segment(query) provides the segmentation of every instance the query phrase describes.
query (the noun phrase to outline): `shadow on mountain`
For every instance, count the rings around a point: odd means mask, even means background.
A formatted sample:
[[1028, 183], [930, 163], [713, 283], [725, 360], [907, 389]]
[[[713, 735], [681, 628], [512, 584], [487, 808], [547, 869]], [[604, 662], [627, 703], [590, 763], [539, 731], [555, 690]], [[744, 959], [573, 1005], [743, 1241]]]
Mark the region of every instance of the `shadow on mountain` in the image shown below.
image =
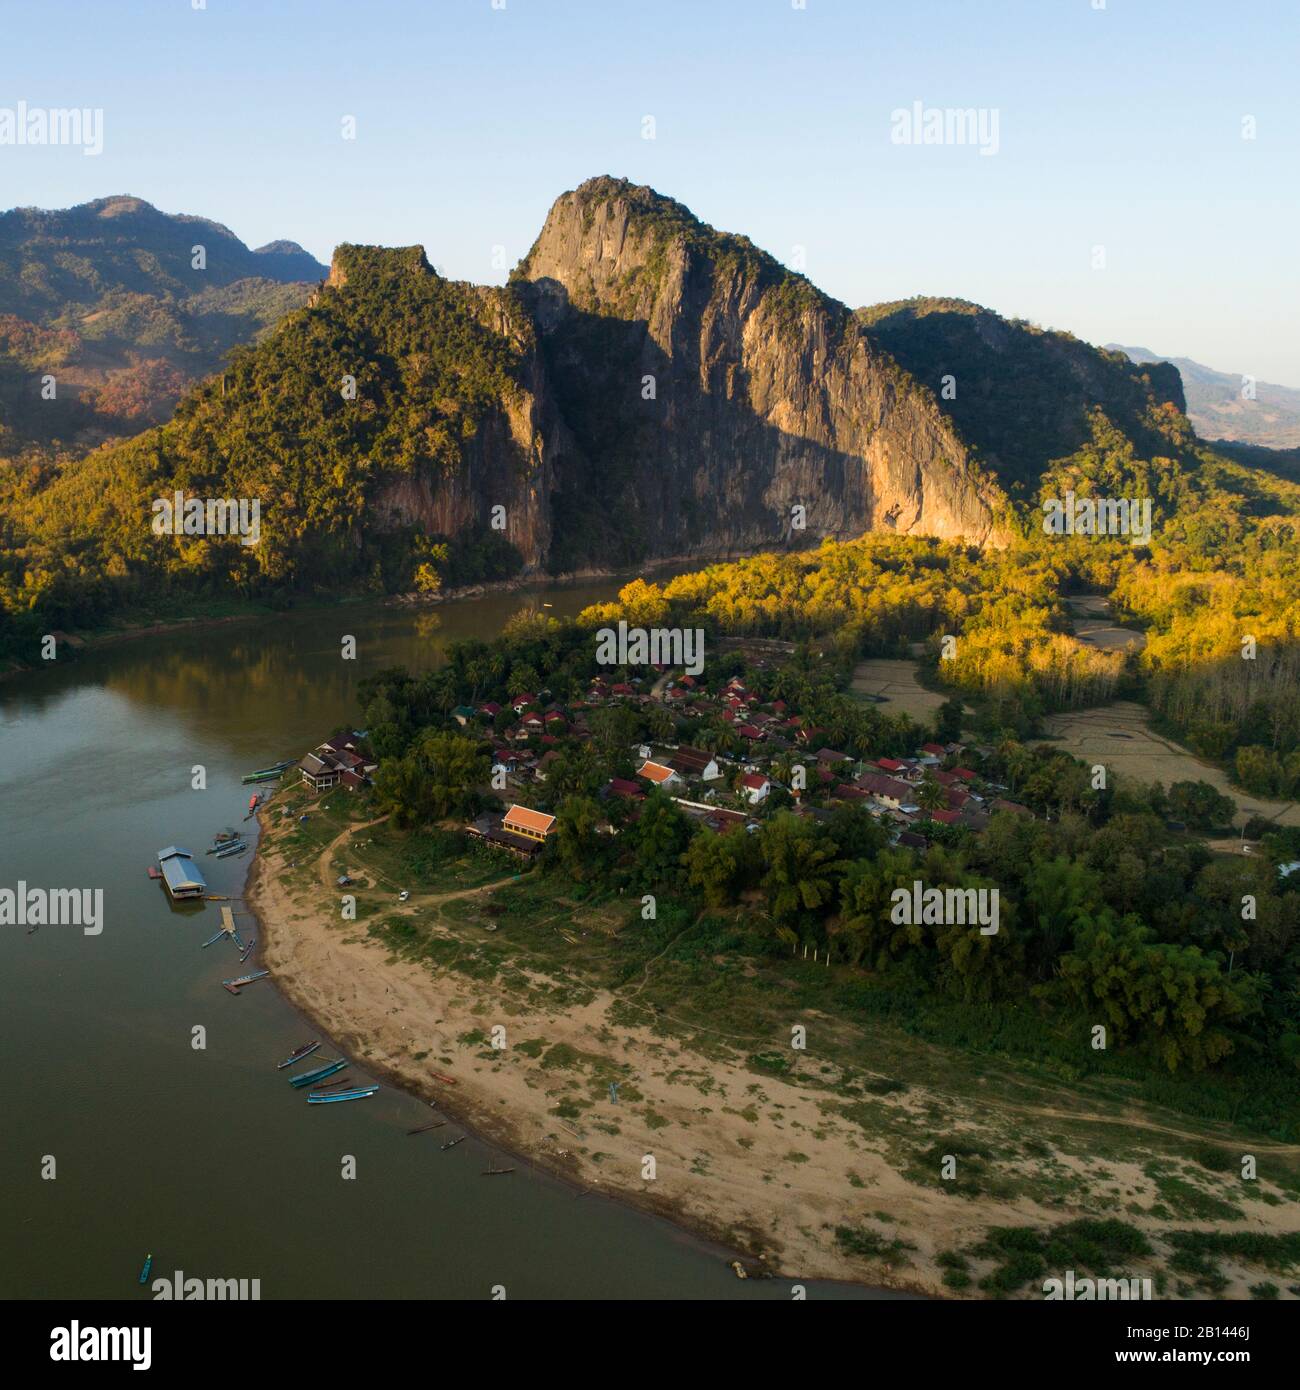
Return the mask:
[[[746, 553], [761, 549], [796, 550], [814, 546], [826, 537], [849, 539], [871, 528], [877, 508], [870, 463], [862, 457], [773, 427], [749, 403], [749, 379], [736, 351], [702, 363], [698, 334], [683, 334], [670, 355], [652, 337], [647, 323], [577, 309], [559, 282], [544, 277], [521, 287], [536, 315], [548, 382], [577, 448], [555, 459], [550, 570], [558, 573], [587, 565], [630, 566], [649, 558]], [[925, 486], [920, 464], [909, 465], [914, 489]], [[806, 508], [803, 530], [791, 525], [795, 505]]]

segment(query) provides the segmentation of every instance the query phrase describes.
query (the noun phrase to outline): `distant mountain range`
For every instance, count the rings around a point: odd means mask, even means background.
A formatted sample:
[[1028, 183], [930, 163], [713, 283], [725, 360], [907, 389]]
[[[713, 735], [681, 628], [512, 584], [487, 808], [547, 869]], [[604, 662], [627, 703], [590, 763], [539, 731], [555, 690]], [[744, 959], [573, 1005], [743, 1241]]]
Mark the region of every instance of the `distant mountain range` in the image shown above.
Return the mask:
[[1137, 364], [1168, 362], [1179, 369], [1186, 395], [1188, 416], [1200, 436], [1208, 441], [1226, 441], [1278, 450], [1300, 449], [1300, 390], [1266, 382], [1255, 382], [1255, 400], [1242, 398], [1243, 374], [1219, 371], [1185, 357], [1164, 358], [1144, 348], [1109, 344], [1106, 349], [1123, 352]]
[[[227, 228], [204, 218], [164, 213], [136, 197], [107, 197], [63, 211], [21, 208], [0, 214], [0, 456], [34, 441], [77, 451], [106, 438], [130, 434], [169, 417], [180, 396], [196, 381], [216, 370], [232, 346], [258, 338], [292, 309], [300, 307], [328, 270], [292, 241], [277, 241], [253, 251]], [[60, 410], [46, 396], [51, 375]]]

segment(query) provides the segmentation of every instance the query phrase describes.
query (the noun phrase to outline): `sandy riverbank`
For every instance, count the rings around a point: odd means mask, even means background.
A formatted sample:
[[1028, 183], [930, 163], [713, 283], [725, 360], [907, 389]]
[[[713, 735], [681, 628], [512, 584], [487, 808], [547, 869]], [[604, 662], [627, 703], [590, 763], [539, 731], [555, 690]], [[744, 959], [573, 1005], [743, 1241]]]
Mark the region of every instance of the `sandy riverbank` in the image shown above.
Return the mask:
[[[1050, 1226], [1075, 1215], [1112, 1215], [1118, 1187], [1096, 1190], [1094, 1156], [1071, 1145], [1046, 1147], [1043, 1161], [1075, 1196], [1065, 1203], [1057, 1196], [961, 1197], [915, 1180], [892, 1138], [903, 1121], [933, 1138], [937, 1131], [986, 1137], [997, 1125], [1046, 1137], [1060, 1124], [1090, 1117], [1063, 1109], [1007, 1113], [934, 1085], [870, 1101], [871, 1117], [850, 1113], [823, 1075], [829, 1068], [810, 1054], [787, 1076], [759, 1075], [746, 1062], [746, 1047], [695, 1052], [665, 1031], [630, 1025], [613, 994], [598, 992], [579, 1008], [545, 1007], [551, 978], [536, 975], [526, 997], [495, 979], [398, 959], [357, 924], [340, 921], [334, 862], [347, 831], [320, 852], [309, 881], [287, 873], [277, 842], [292, 826], [269, 816], [245, 894], [258, 920], [264, 962], [288, 998], [375, 1074], [438, 1105], [484, 1137], [588, 1190], [630, 1201], [731, 1248], [782, 1277], [839, 1279], [945, 1296], [939, 1255], [972, 1245], [992, 1226]], [[1108, 1154], [1105, 1179], [1142, 1201], [1154, 1198], [1143, 1124], [1133, 1116], [1136, 1130], [1124, 1156]], [[483, 887], [415, 896], [401, 908], [428, 930], [457, 943], [463, 930], [438, 905], [500, 889], [496, 881]], [[848, 1253], [835, 1233], [845, 1227], [905, 1243], [899, 1259]], [[1251, 1224], [1274, 1229], [1300, 1226], [1300, 1208], [1290, 1202], [1285, 1212], [1253, 1212]], [[625, 1076], [617, 1105], [607, 1095], [609, 1074]], [[496, 1051], [487, 1040], [497, 1025], [505, 1029], [506, 1048]], [[642, 1176], [648, 1155], [654, 1159], [654, 1179]], [[808, 1019], [814, 1033], [832, 1020]]]
[[[936, 1271], [911, 1268], [896, 1282], [883, 1277], [879, 1265], [850, 1261], [833, 1246], [834, 1225], [859, 1222], [864, 1196], [847, 1185], [845, 1169], [865, 1169], [867, 1155], [844, 1133], [815, 1142], [808, 1135], [826, 1123], [814, 1099], [781, 1081], [764, 1079], [761, 1089], [784, 1123], [773, 1129], [726, 1110], [728, 1099], [741, 1111], [754, 1104], [754, 1076], [684, 1052], [645, 1030], [610, 1025], [608, 995], [573, 1013], [519, 1012], [517, 1002], [485, 983], [392, 959], [383, 946], [332, 920], [323, 889], [316, 904], [296, 899], [283, 882], [273, 826], [265, 829], [244, 895], [258, 919], [261, 958], [286, 996], [368, 1068], [465, 1123], [483, 1137], [590, 1191], [630, 1201], [730, 1248], [770, 1272], [796, 1277], [844, 1279], [942, 1294]], [[537, 1039], [635, 1066], [635, 1101], [604, 1108], [613, 1136], [588, 1119], [560, 1120], [552, 1111], [572, 1080], [512, 1045], [501, 1052], [459, 1040], [504, 1025], [509, 1045]], [[869, 1207], [898, 1207], [907, 1184], [870, 1179]], [[698, 1079], [706, 1068], [711, 1075], [710, 1102], [703, 1105]], [[656, 1179], [642, 1181], [643, 1159], [655, 1157]], [[811, 1147], [808, 1162], [791, 1163], [785, 1155]], [[455, 1076], [456, 1086], [443, 1084], [434, 1073]], [[954, 1224], [949, 1243], [962, 1237]]]

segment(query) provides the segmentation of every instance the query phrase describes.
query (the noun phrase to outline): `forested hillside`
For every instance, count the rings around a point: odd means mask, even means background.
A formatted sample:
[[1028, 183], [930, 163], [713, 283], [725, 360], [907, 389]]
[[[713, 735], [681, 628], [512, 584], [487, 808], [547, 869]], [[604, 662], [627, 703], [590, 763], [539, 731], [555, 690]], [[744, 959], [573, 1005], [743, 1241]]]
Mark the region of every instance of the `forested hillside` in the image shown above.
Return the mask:
[[[225, 227], [204, 218], [168, 215], [139, 199], [114, 196], [58, 212], [20, 207], [0, 215], [0, 459], [40, 444], [75, 453], [104, 439], [128, 435], [166, 419], [187, 387], [217, 369], [232, 346], [254, 341], [289, 311], [301, 306], [326, 269], [293, 242], [280, 241], [252, 251]], [[45, 376], [55, 377], [55, 394], [50, 396]]]
[[[38, 634], [217, 599], [289, 603], [304, 595], [384, 594], [584, 565], [635, 566], [663, 556], [809, 552], [821, 541], [878, 532], [901, 546], [878, 580], [890, 593], [818, 579], [815, 594], [733, 594], [730, 586], [774, 563], [779, 577], [817, 571], [803, 558], [738, 567], [708, 604], [735, 604], [726, 621], [806, 627], [826, 603], [847, 645], [926, 637], [960, 623], [965, 638], [943, 677], [1002, 706], [1006, 727], [1028, 729], [1046, 710], [1088, 704], [1142, 679], [1160, 716], [1207, 755], [1235, 763], [1247, 786], [1281, 795], [1296, 784], [1297, 720], [1292, 699], [1297, 485], [1211, 453], [1188, 425], [1177, 375], [957, 301], [919, 300], [852, 313], [740, 237], [717, 232], [653, 190], [602, 177], [558, 199], [534, 247], [504, 290], [445, 281], [417, 249], [339, 247], [328, 283], [255, 345], [235, 349], [224, 372], [189, 390], [169, 423], [78, 460], [30, 451], [0, 472], [0, 644], [28, 660]], [[288, 273], [300, 264], [292, 247], [250, 252], [215, 224], [168, 218], [129, 199], [78, 208], [64, 239], [102, 232], [104, 256], [60, 251], [15, 272], [24, 287], [16, 305], [31, 314], [79, 294], [129, 297], [119, 312], [142, 334], [141, 284], [163, 285], [173, 297], [188, 283], [187, 246], [205, 239], [212, 284], [186, 301], [218, 340], [227, 311], [261, 312], [262, 294], [237, 276], [262, 259]], [[1154, 532], [1145, 545], [1043, 533], [1042, 502], [1068, 495], [1150, 499]], [[149, 525], [152, 500], [172, 493], [256, 500], [262, 511], [259, 543], [206, 535], [155, 537]], [[1083, 588], [1110, 594], [1151, 636], [1140, 661], [1073, 643], [1061, 595]], [[11, 316], [0, 320], [0, 345], [22, 376], [64, 371], [86, 330]], [[111, 229], [138, 223], [167, 230], [147, 265]], [[24, 246], [53, 244], [52, 214], [9, 214]], [[1240, 661], [1245, 636], [1268, 658]], [[152, 332], [168, 333], [165, 294]]]
[[1050, 462], [1075, 451], [1090, 439], [1092, 412], [1099, 411], [1143, 453], [1162, 448], [1161, 426], [1186, 408], [1178, 371], [1164, 363], [1137, 367], [1121, 353], [1101, 351], [1065, 333], [1043, 329], [1021, 320], [1010, 320], [963, 300], [920, 297], [861, 309], [855, 315], [867, 332], [933, 393], [981, 456], [1019, 496], [1031, 491]]

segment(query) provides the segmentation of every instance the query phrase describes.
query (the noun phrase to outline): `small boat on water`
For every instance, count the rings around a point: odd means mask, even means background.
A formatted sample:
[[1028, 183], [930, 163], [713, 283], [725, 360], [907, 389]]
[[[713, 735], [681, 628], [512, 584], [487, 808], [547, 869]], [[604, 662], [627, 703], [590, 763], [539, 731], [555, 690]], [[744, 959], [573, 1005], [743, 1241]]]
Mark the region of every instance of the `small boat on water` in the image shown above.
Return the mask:
[[285, 1059], [277, 1065], [277, 1069], [285, 1069], [315, 1052], [320, 1046], [320, 1041], [312, 1041], [297, 1048]]
[[432, 1123], [406, 1131], [407, 1137], [412, 1137], [441, 1127], [445, 1127], [447, 1121], [437, 1121]]
[[257, 943], [256, 938], [252, 938], [242, 949], [240, 955], [240, 962], [242, 963], [246, 961], [253, 951]]
[[513, 1167], [507, 1168], [498, 1168], [493, 1165], [487, 1169], [482, 1171], [481, 1175], [485, 1176], [506, 1175], [516, 1172]]
[[202, 948], [206, 948], [220, 940], [229, 934], [224, 927], [202, 944]]
[[267, 977], [270, 973], [269, 970], [262, 970], [221, 982], [230, 993], [238, 994], [240, 987]]
[[312, 1071], [302, 1074], [290, 1079], [290, 1085], [295, 1088], [311, 1085], [337, 1073], [350, 1064], [346, 1060], [338, 1059]]
[[149, 1253], [146, 1257], [140, 1273], [138, 1282], [142, 1285], [146, 1283], [151, 1270], [152, 1262], [152, 1253]]
[[227, 839], [216, 842], [204, 853], [209, 856], [223, 854], [230, 851], [238, 844], [242, 843], [242, 836], [235, 836]]
[[242, 841], [238, 841], [211, 852], [219, 859], [223, 859], [237, 856], [245, 852], [247, 845]]
[[337, 1091], [331, 1094], [319, 1092], [310, 1093], [307, 1098], [309, 1104], [320, 1104], [349, 1101], [370, 1097], [380, 1089], [379, 1085], [374, 1084], [354, 1089]]
[[147, 868], [148, 877], [152, 880], [159, 880], [163, 877], [160, 869], [154, 865], [149, 865]]
[[294, 760], [286, 760], [267, 768], [261, 769], [245, 775], [241, 779], [244, 784], [254, 783], [267, 780], [279, 779], [285, 770], [294, 765]]
[[454, 1147], [465, 1140], [467, 1136], [463, 1134], [443, 1143], [440, 1147], [440, 1151], [445, 1151]]

